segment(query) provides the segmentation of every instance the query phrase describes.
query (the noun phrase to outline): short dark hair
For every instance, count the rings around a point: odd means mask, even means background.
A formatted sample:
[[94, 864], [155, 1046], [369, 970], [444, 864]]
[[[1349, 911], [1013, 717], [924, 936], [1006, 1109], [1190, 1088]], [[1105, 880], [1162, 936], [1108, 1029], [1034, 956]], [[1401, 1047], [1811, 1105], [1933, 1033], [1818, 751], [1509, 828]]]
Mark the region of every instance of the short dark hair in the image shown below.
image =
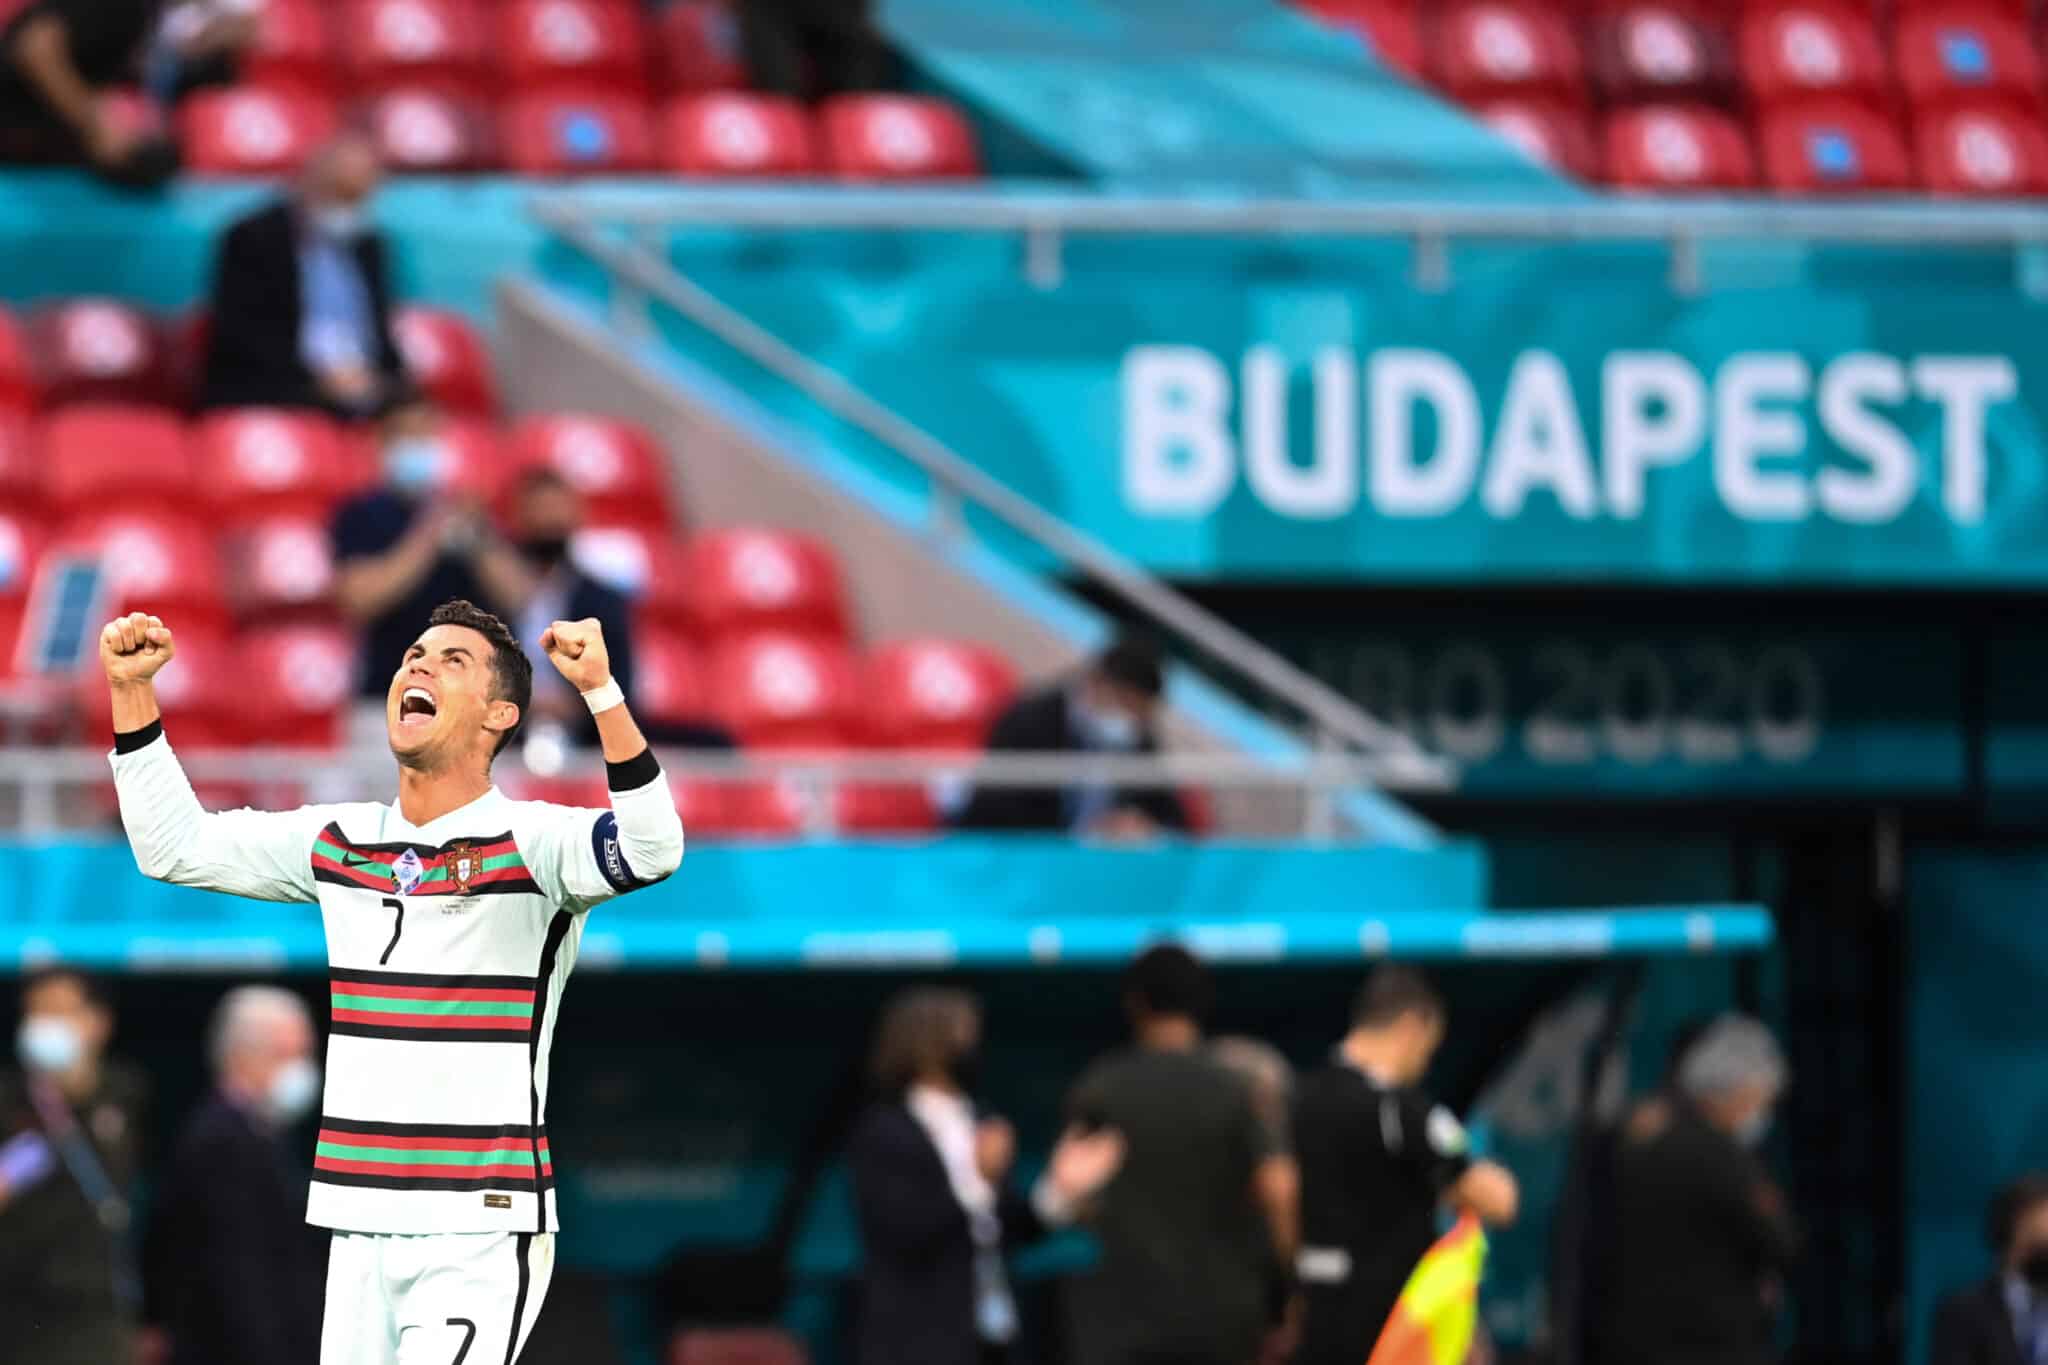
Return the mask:
[[1987, 1210], [1985, 1226], [1986, 1239], [1992, 1251], [2001, 1257], [2008, 1255], [2020, 1223], [2032, 1209], [2048, 1201], [2048, 1173], [2030, 1172], [2020, 1176], [2001, 1188], [1994, 1196]]
[[110, 984], [103, 978], [75, 967], [61, 964], [50, 964], [35, 968], [24, 975], [21, 982], [20, 995], [24, 1005], [32, 994], [45, 986], [67, 982], [76, 986], [89, 1006], [111, 1015], [115, 1005]]
[[1208, 968], [1186, 948], [1175, 943], [1161, 943], [1143, 951], [1127, 967], [1122, 981], [1126, 999], [1148, 1014], [1185, 1016], [1199, 1023], [1205, 1021], [1213, 1007], [1214, 987]]
[[1132, 689], [1150, 698], [1157, 698], [1163, 693], [1163, 668], [1162, 653], [1157, 643], [1146, 637], [1135, 635], [1126, 635], [1119, 638], [1096, 658], [1093, 670], [1097, 676], [1109, 682]]
[[1353, 1026], [1361, 1028], [1382, 1028], [1411, 1013], [1418, 1013], [1430, 1019], [1443, 1019], [1447, 1013], [1444, 1001], [1425, 974], [1415, 967], [1396, 963], [1384, 963], [1374, 968], [1361, 987], [1354, 1001], [1352, 1016]]
[[511, 630], [500, 618], [465, 599], [452, 599], [435, 608], [429, 618], [428, 627], [448, 625], [468, 628], [482, 635], [493, 646], [492, 661], [494, 684], [491, 699], [512, 701], [519, 709], [521, 719], [498, 738], [492, 757], [502, 751], [522, 727], [531, 702], [533, 670], [531, 662]]
[[880, 1093], [897, 1096], [922, 1074], [950, 1064], [957, 1052], [964, 1025], [980, 1020], [981, 1008], [977, 997], [964, 989], [927, 986], [911, 987], [893, 996], [885, 1006], [877, 1032], [870, 1065], [871, 1075]]

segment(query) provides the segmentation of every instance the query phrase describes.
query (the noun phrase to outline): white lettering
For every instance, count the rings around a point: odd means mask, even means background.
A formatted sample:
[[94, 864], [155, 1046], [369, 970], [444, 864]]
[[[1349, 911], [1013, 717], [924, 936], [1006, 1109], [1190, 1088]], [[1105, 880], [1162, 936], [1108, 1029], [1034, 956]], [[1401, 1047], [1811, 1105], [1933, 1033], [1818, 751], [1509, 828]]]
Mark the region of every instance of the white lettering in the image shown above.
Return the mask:
[[1823, 431], [1845, 453], [1862, 460], [1868, 469], [1861, 472], [1835, 465], [1820, 470], [1813, 483], [1818, 504], [1828, 516], [1846, 523], [1879, 524], [1895, 520], [1912, 502], [1918, 481], [1918, 467], [1913, 450], [1900, 428], [1870, 409], [1870, 403], [1900, 404], [1909, 396], [1905, 367], [1891, 357], [1870, 353], [1854, 353], [1838, 358], [1823, 370], [1818, 391], [1819, 418]]
[[[1690, 457], [1704, 440], [1706, 425], [1706, 387], [1697, 370], [1682, 357], [1666, 352], [1618, 352], [1608, 355], [1602, 369], [1602, 475], [1607, 509], [1612, 516], [1629, 521], [1641, 517], [1645, 504], [1646, 471], [1651, 467], [1675, 465]], [[1652, 417], [1651, 404], [1661, 405], [1661, 415]]]
[[1199, 517], [1211, 513], [1227, 494], [1233, 481], [1235, 458], [1226, 424], [1231, 382], [1223, 366], [1205, 350], [1183, 346], [1140, 346], [1127, 353], [1123, 366], [1123, 490], [1127, 503], [1141, 515]]
[[1985, 512], [1987, 456], [1985, 445], [1985, 414], [1989, 404], [2010, 400], [2018, 392], [2014, 365], [2005, 356], [1928, 356], [1915, 359], [1911, 371], [1919, 396], [1942, 405], [1943, 502], [1949, 517], [1965, 526], [1981, 523]]
[[1300, 519], [1325, 519], [1346, 515], [1357, 501], [1357, 372], [1350, 352], [1330, 348], [1319, 353], [1314, 364], [1314, 458], [1307, 467], [1289, 459], [1287, 365], [1277, 348], [1259, 345], [1246, 354], [1243, 373], [1243, 449], [1247, 480], [1257, 495], [1273, 512]]
[[1805, 444], [1805, 425], [1795, 413], [1764, 410], [1765, 401], [1800, 401], [1808, 394], [1812, 380], [1806, 362], [1796, 354], [1767, 352], [1732, 356], [1717, 373], [1713, 461], [1715, 485], [1726, 508], [1739, 518], [1756, 521], [1805, 519], [1811, 506], [1808, 490], [1797, 472], [1768, 472], [1759, 466], [1766, 457], [1800, 454]]
[[1584, 520], [1596, 515], [1597, 505], [1592, 463], [1566, 371], [1556, 356], [1544, 351], [1527, 351], [1518, 356], [1510, 376], [1482, 490], [1482, 502], [1493, 516], [1504, 519], [1518, 516], [1531, 489], [1547, 487], [1570, 517]]
[[[1371, 495], [1376, 510], [1386, 516], [1429, 517], [1447, 514], [1466, 498], [1476, 473], [1480, 454], [1480, 417], [1477, 397], [1467, 376], [1453, 361], [1435, 351], [1390, 349], [1373, 353], [1369, 368]], [[1430, 406], [1436, 417], [1436, 449], [1427, 461], [1417, 460], [1411, 409], [1419, 402]]]

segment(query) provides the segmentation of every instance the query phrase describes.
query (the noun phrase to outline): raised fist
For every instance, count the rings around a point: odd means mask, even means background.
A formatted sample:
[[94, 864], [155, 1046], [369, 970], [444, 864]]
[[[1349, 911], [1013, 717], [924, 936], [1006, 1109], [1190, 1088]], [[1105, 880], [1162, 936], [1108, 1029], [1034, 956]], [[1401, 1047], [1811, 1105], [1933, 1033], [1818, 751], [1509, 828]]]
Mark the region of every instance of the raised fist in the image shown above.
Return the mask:
[[173, 634], [157, 616], [136, 612], [111, 620], [100, 634], [100, 656], [104, 670], [110, 685], [148, 681], [175, 656]]
[[611, 677], [608, 652], [599, 621], [594, 617], [575, 621], [556, 621], [541, 635], [540, 646], [563, 677], [579, 692], [586, 692], [604, 685]]

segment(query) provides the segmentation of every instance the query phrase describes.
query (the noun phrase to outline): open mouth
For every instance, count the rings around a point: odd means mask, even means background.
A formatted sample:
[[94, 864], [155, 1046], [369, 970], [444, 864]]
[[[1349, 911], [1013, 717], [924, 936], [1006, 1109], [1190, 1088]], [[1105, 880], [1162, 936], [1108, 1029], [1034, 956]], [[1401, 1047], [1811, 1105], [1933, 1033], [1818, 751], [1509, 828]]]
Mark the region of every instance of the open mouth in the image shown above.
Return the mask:
[[429, 725], [438, 713], [438, 705], [435, 698], [422, 687], [408, 687], [400, 697], [399, 724], [407, 727]]

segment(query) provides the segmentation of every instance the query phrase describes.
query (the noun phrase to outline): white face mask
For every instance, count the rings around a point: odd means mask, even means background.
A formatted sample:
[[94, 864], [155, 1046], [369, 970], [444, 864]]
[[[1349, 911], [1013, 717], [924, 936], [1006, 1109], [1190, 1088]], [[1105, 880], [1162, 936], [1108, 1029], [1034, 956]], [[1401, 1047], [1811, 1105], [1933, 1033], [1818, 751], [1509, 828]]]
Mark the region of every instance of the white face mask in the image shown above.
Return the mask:
[[24, 1066], [33, 1071], [59, 1073], [71, 1070], [84, 1057], [84, 1042], [75, 1026], [66, 1020], [45, 1016], [31, 1016], [22, 1023], [17, 1038], [17, 1052]]
[[311, 223], [318, 233], [334, 241], [345, 242], [360, 236], [367, 227], [366, 215], [360, 206], [340, 204], [327, 204], [314, 207], [310, 213]]
[[1120, 709], [1104, 708], [1083, 701], [1078, 709], [1079, 725], [1095, 747], [1107, 750], [1127, 751], [1137, 748], [1141, 738], [1140, 728], [1136, 719]]
[[313, 1106], [320, 1096], [321, 1070], [309, 1059], [300, 1056], [284, 1064], [273, 1076], [264, 1100], [265, 1111], [271, 1119], [282, 1124], [289, 1124], [304, 1116]]
[[1769, 1108], [1762, 1108], [1746, 1117], [1736, 1128], [1734, 1135], [1742, 1146], [1752, 1149], [1759, 1147], [1767, 1137], [1772, 1127], [1773, 1113]]
[[396, 491], [409, 496], [422, 494], [438, 486], [442, 479], [446, 464], [446, 453], [442, 442], [436, 438], [415, 436], [396, 439], [384, 450], [383, 463], [387, 480]]

